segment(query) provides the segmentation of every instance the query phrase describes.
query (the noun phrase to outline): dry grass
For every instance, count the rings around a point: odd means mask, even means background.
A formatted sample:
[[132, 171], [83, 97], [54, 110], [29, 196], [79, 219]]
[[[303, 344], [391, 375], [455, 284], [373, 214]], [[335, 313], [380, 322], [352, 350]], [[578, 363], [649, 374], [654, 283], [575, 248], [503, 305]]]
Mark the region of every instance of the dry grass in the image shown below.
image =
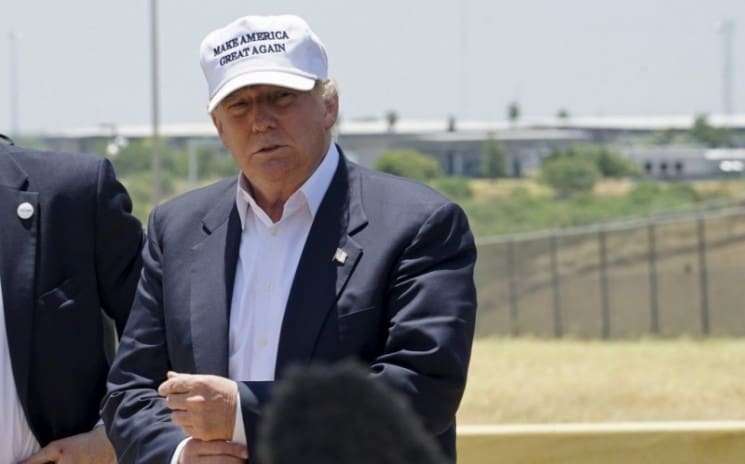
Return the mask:
[[[534, 196], [543, 197], [552, 197], [552, 189], [535, 177], [527, 177], [519, 179], [508, 178], [495, 180], [481, 179], [471, 179], [471, 185], [475, 198], [483, 200], [495, 198], [509, 198], [516, 189], [520, 189]], [[690, 183], [696, 191], [703, 195], [717, 195], [734, 198], [741, 198], [745, 196], [745, 183], [730, 180], [701, 180]], [[618, 197], [629, 194], [636, 187], [636, 182], [631, 179], [613, 179], [609, 178], [598, 181], [593, 190], [594, 195], [604, 197]]]
[[745, 420], [745, 340], [731, 339], [698, 340], [686, 339], [602, 342], [598, 341], [483, 338], [475, 342], [468, 386], [459, 413], [459, 423], [465, 424], [673, 420]]

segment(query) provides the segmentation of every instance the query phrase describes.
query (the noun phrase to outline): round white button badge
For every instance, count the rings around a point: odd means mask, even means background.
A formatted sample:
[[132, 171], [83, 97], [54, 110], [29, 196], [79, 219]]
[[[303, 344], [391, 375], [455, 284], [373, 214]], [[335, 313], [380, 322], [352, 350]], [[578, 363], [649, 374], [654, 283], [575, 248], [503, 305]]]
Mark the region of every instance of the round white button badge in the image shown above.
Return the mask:
[[17, 216], [23, 220], [26, 220], [32, 217], [34, 213], [34, 206], [27, 202], [24, 202], [19, 205], [17, 209]]

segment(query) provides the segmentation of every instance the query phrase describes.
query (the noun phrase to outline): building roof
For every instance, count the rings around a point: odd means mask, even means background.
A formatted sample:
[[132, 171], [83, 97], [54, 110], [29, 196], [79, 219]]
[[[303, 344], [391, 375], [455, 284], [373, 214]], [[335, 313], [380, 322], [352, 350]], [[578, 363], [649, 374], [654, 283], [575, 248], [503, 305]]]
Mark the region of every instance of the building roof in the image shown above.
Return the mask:
[[[464, 120], [455, 122], [456, 131], [448, 133], [449, 119], [404, 119], [397, 121], [393, 129], [389, 130], [388, 123], [383, 119], [369, 120], [341, 120], [338, 130], [341, 135], [371, 135], [390, 134], [413, 135], [441, 134], [437, 137], [468, 137], [468, 133], [475, 137], [482, 137], [487, 133], [500, 133], [517, 135], [522, 131], [535, 139], [536, 130], [545, 130], [546, 138], [563, 137], [572, 134], [566, 130], [575, 131], [574, 136], [580, 136], [580, 131], [604, 130], [627, 131], [683, 130], [691, 128], [695, 120], [696, 115], [673, 115], [669, 116], [599, 116], [591, 117], [583, 116], [566, 118], [546, 117], [524, 118], [516, 122], [479, 120]], [[98, 126], [83, 127], [49, 132], [38, 135], [53, 138], [79, 138], [112, 137], [117, 135], [129, 138], [140, 138], [147, 137], [152, 133], [151, 125], [128, 125], [102, 124]], [[210, 122], [195, 123], [163, 124], [160, 128], [160, 134], [164, 137], [174, 138], [193, 137], [217, 137], [217, 132]], [[708, 117], [709, 123], [716, 127], [745, 130], [745, 114], [729, 115], [712, 115]]]

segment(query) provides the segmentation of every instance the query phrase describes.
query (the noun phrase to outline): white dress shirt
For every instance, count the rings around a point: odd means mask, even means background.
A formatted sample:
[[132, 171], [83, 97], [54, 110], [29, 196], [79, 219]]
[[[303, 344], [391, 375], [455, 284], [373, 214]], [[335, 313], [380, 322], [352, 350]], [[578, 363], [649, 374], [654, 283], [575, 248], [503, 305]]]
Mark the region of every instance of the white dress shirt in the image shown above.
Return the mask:
[[17, 392], [12, 369], [7, 334], [2, 289], [0, 284], [0, 463], [15, 463], [24, 460], [40, 449], [40, 446], [29, 426]]
[[[335, 173], [340, 156], [333, 142], [319, 166], [300, 188], [289, 197], [284, 206], [281, 218], [275, 223], [256, 203], [250, 192], [247, 180], [241, 175], [237, 186], [236, 203], [242, 226], [241, 242], [232, 298], [229, 325], [229, 378], [235, 381], [271, 381], [275, 379], [275, 368], [281, 328], [287, 302], [297, 267], [315, 216]], [[233, 441], [246, 445], [246, 436], [239, 402], [237, 407]], [[178, 446], [170, 463], [176, 464], [187, 439]]]

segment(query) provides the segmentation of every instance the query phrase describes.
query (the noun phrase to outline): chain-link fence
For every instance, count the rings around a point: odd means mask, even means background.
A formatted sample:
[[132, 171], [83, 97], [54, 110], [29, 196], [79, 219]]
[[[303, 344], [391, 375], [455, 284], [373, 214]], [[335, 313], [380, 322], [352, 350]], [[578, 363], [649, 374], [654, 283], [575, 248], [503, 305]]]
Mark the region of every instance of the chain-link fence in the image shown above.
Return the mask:
[[476, 276], [479, 299], [478, 335], [534, 335], [538, 336], [631, 337], [649, 334], [667, 336], [690, 335], [745, 335], [745, 208], [734, 208], [717, 212], [654, 219], [563, 231], [481, 239], [477, 242], [479, 253]]

